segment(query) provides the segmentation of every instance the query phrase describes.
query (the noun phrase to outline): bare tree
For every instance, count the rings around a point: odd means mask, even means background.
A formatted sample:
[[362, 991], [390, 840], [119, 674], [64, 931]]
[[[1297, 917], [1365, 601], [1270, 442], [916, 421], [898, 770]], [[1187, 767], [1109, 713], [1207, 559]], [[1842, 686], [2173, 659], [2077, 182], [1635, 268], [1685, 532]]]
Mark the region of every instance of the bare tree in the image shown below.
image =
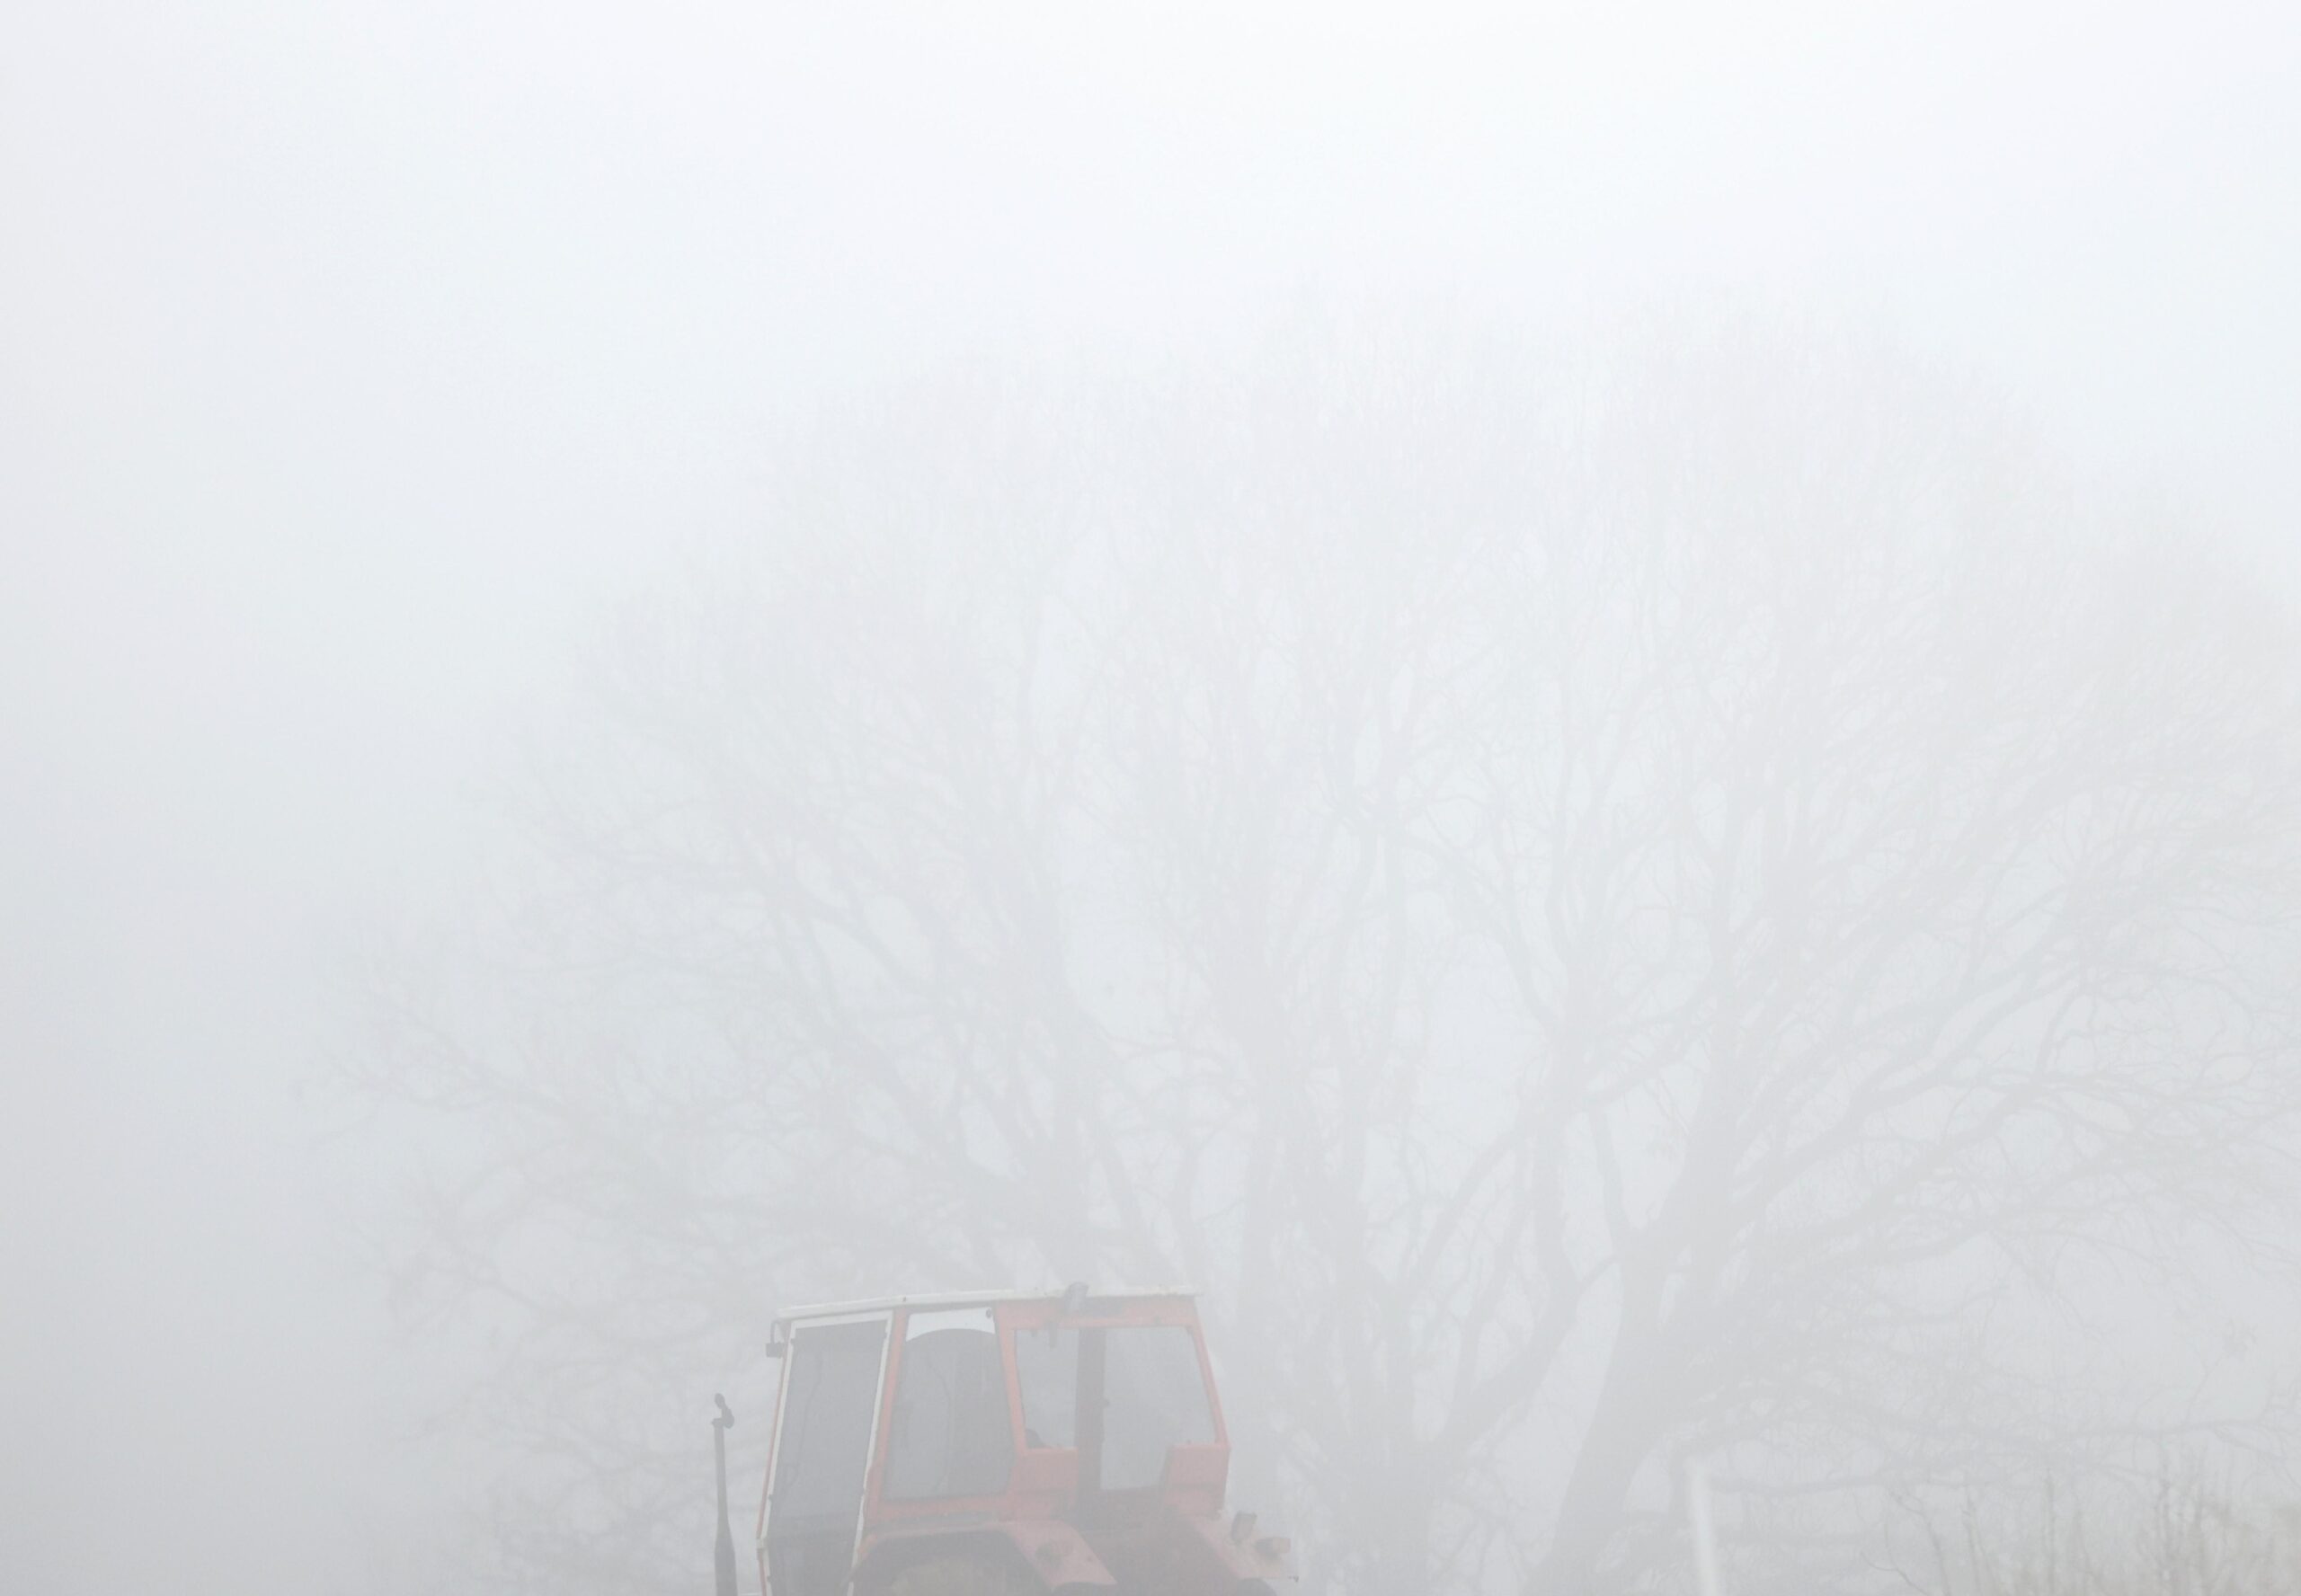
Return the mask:
[[2201, 1234], [2252, 1268], [2285, 1263], [2300, 756], [2289, 620], [2209, 563], [2081, 506], [1977, 407], [1879, 355], [1750, 336], [1571, 369], [1507, 339], [1278, 339], [1255, 360], [1093, 386], [959, 381], [810, 438], [761, 537], [626, 622], [603, 651], [594, 702], [534, 758], [524, 844], [473, 947], [397, 965], [360, 1072], [381, 1101], [444, 1113], [458, 1129], [399, 1258], [411, 1310], [477, 1315], [501, 1339], [476, 1395], [531, 1457], [540, 1499], [505, 1509], [567, 1577], [630, 1578], [695, 1514], [690, 1436], [662, 1427], [757, 1331], [769, 1302], [822, 1291], [1092, 1277], [1204, 1285], [1257, 1486], [1284, 1497], [1332, 1591], [1647, 1589], [1676, 1577], [1671, 1460], [1691, 1448], [1714, 1459], [1738, 1559], [1853, 1577], [1869, 1504], [2161, 1417], [2044, 1378], [2091, 1307], [2174, 1290]]
[[2050, 1474], [1986, 1499], [1969, 1490], [1954, 1501], [1907, 1504], [1906, 1555], [1898, 1567], [1908, 1585], [1956, 1596], [2272, 1596], [2289, 1589], [2301, 1542], [2301, 1513], [2262, 1472], [2160, 1446], [2145, 1449], [2147, 1456], [2114, 1458], [2090, 1476], [2072, 1479]]

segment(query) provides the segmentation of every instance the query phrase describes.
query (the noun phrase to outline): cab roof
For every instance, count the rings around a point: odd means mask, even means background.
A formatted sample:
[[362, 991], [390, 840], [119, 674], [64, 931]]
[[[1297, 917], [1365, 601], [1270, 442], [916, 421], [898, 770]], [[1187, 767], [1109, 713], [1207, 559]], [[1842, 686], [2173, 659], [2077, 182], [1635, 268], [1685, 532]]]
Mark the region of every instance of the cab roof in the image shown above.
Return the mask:
[[[1001, 1303], [1061, 1300], [1069, 1294], [1069, 1288], [1032, 1290], [992, 1290], [906, 1295], [795, 1308], [777, 1314], [774, 1323], [787, 1324], [808, 1319], [889, 1311], [898, 1308], [947, 1308], [997, 1305]], [[1179, 1287], [1118, 1288], [1090, 1290], [1087, 1294], [1093, 1299], [1194, 1299], [1199, 1294], [1195, 1289]]]

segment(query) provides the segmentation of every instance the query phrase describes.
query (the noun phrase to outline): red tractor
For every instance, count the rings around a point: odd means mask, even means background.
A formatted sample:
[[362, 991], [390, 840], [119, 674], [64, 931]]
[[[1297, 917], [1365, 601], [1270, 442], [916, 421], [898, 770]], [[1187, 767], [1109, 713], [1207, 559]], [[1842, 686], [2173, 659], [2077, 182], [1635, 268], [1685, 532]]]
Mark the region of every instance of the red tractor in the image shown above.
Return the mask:
[[907, 1298], [792, 1311], [777, 1321], [769, 1350], [783, 1364], [758, 1542], [763, 1590], [773, 1596], [1262, 1596], [1293, 1575], [1288, 1542], [1257, 1532], [1253, 1515], [1223, 1510], [1230, 1448], [1195, 1305], [1187, 1294], [1131, 1291], [1093, 1295], [1076, 1286], [1061, 1294], [987, 1293]]

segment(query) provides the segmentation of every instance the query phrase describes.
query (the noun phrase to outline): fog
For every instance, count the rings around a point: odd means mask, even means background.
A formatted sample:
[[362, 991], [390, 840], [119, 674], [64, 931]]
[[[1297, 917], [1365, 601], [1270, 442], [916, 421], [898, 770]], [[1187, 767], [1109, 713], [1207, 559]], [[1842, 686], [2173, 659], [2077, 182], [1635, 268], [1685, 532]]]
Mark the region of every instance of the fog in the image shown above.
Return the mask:
[[[2296, 475], [2301, 390], [2296, 24], [2282, 7], [1221, 8], [116, 4], [90, 0], [0, 23], [0, 1589], [48, 1592], [704, 1588], [711, 1391], [738, 1404], [736, 1495], [756, 1500], [768, 1318], [805, 1299], [1187, 1272], [1201, 1287], [1239, 1454], [1231, 1496], [1294, 1531], [1308, 1590], [1692, 1589], [1676, 1466], [1714, 1458], [1730, 1589], [1853, 1589], [1886, 1552], [1923, 1588], [1961, 1590], [1924, 1541], [1971, 1502], [2169, 1459], [2285, 1503], [2289, 1104]], [[1775, 1287], [1844, 1333], [1826, 1345], [1751, 1340], [1767, 1401], [1635, 1414], [1670, 1440], [1599, 1468], [1609, 1307], [1564, 1313], [1500, 1208], [1439, 1224], [1488, 1131], [1528, 1184], [1563, 1182], [1565, 1272], [1604, 1277], [1605, 1239], [1669, 1210], [1675, 1131], [1717, 1059], [1657, 1040], [1696, 973], [1664, 927], [1725, 904], [1703, 806], [1799, 791], [1846, 829], [1749, 891], [1795, 882], [1801, 937], [1737, 944], [1790, 994], [1741, 1045], [1902, 1038], [1965, 1096], [1793, 1199], [1801, 1223], [1906, 1145], [1943, 1145], [2039, 1015], [1990, 1006], [2029, 957], [2106, 982], [2062, 1138], [2019, 1124], [1989, 1152], [2064, 1184], [1976, 1174], [1909, 1188], [2013, 1262], [2008, 1284], [1946, 1232], [1899, 1236], [1928, 1264], [1890, 1277], [1823, 1248]], [[952, 1076], [953, 1167], [836, 1135], [848, 1087], [807, 1072], [805, 1038]], [[626, 1125], [649, 1162], [680, 1147], [711, 1210], [653, 1208], [505, 1107], [507, 1081]], [[1916, 905], [1954, 903], [1968, 986], [1811, 973]], [[484, 1169], [557, 1239], [466, 1215], [537, 1320], [442, 1261], [433, 1193]], [[1324, 847], [1396, 776], [1399, 918], [1345, 935], [1356, 864]], [[2042, 893], [2066, 870], [2091, 891], [2074, 942], [1934, 882], [1979, 852]], [[845, 890], [911, 906], [887, 953], [954, 1021], [794, 907]], [[981, 1138], [1012, 1093], [1124, 1146], [1074, 1166]], [[1571, 1016], [1594, 1055], [1643, 1068], [1637, 1110], [1548, 1108]], [[1176, 1193], [1167, 1104], [1208, 1120], [1203, 1208], [1130, 1219], [1121, 1194]], [[1327, 934], [1217, 948], [1259, 881]], [[1559, 902], [1515, 1000], [1506, 900]], [[1284, 1247], [1255, 1255], [1214, 1215], [1269, 1190]], [[965, 1184], [978, 1160], [1065, 1219], [1050, 1229]], [[1580, 802], [1625, 873], [1574, 875]], [[736, 845], [784, 835], [822, 850], [780, 878]], [[1871, 813], [1922, 813], [1906, 852], [1862, 853]], [[1556, 1331], [1541, 1381], [1476, 1381]], [[1792, 1511], [1794, 1482], [1832, 1473], [1870, 1492]], [[1036, 782], [1069, 726], [1083, 797]], [[1792, 1141], [1844, 1101], [1817, 1089], [1777, 1121]], [[647, 831], [705, 792], [738, 820]], [[1092, 992], [1057, 1004], [1033, 947]], [[1321, 1232], [1342, 1192], [1380, 1213]], [[472, 1065], [408, 1042], [417, 1015]], [[802, 1033], [801, 990], [845, 1026]]]

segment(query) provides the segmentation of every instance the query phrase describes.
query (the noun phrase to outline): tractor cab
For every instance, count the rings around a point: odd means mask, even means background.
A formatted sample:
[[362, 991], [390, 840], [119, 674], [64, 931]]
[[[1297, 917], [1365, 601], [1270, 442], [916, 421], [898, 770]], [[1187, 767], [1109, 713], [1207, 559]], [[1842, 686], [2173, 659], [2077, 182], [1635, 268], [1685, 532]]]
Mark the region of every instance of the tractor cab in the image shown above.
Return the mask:
[[1194, 1301], [1174, 1291], [1091, 1294], [1078, 1286], [1062, 1294], [922, 1297], [799, 1310], [778, 1319], [771, 1346], [784, 1364], [759, 1537], [762, 1584], [770, 1596], [1017, 1596], [1063, 1588], [1157, 1596], [1237, 1596], [1292, 1576], [1287, 1543], [1255, 1534], [1252, 1514], [1223, 1515], [1229, 1444]]

